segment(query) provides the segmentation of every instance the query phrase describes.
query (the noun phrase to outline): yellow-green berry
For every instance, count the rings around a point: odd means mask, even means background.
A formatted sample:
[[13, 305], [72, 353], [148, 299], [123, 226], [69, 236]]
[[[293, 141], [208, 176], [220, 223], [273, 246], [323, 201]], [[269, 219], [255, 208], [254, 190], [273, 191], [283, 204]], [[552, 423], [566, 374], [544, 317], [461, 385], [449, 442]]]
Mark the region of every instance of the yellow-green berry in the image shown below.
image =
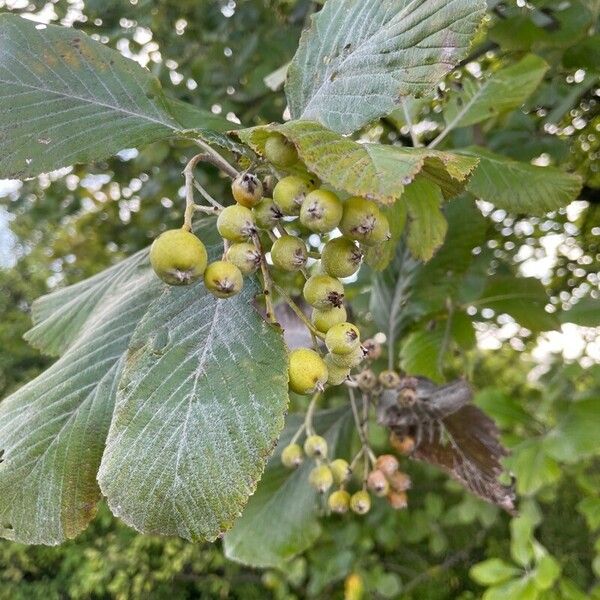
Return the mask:
[[311, 321], [318, 331], [325, 333], [332, 327], [335, 325], [346, 321], [347, 317], [347, 313], [345, 307], [343, 305], [323, 310], [319, 309], [313, 309], [311, 317]]
[[304, 445], [304, 451], [306, 455], [312, 458], [325, 458], [327, 455], [328, 448], [326, 440], [322, 436], [316, 435], [311, 435], [306, 438]]
[[329, 240], [325, 245], [321, 254], [321, 259], [323, 270], [328, 274], [334, 277], [342, 278], [351, 276], [357, 272], [360, 266], [363, 257], [363, 253], [353, 240], [345, 237], [340, 237]]
[[303, 461], [303, 452], [301, 447], [297, 444], [290, 444], [283, 449], [281, 456], [281, 461], [284, 466], [288, 468], [297, 468]]
[[333, 326], [326, 332], [325, 342], [329, 351], [335, 354], [346, 355], [355, 351], [360, 345], [360, 336], [358, 328], [350, 322], [344, 322]]
[[302, 204], [310, 189], [309, 183], [303, 178], [296, 176], [287, 176], [280, 180], [276, 185], [273, 191], [273, 199], [275, 203], [284, 215], [293, 216], [299, 215]]
[[331, 471], [327, 465], [318, 465], [312, 469], [309, 475], [309, 483], [316, 491], [322, 494], [328, 491], [333, 484], [333, 477]]
[[376, 219], [375, 226], [371, 232], [371, 234], [362, 242], [368, 246], [372, 246], [380, 244], [391, 239], [391, 232], [389, 222], [386, 216], [380, 212], [378, 218]]
[[328, 354], [332, 363], [340, 367], [353, 368], [359, 365], [363, 361], [364, 357], [364, 352], [360, 344], [355, 350], [348, 354], [344, 355], [332, 353]]
[[344, 295], [344, 291], [343, 284], [338, 280], [327, 275], [313, 275], [306, 282], [303, 289], [303, 296], [307, 303], [316, 308], [323, 310], [342, 306]]
[[346, 381], [350, 373], [350, 367], [338, 365], [334, 361], [331, 354], [327, 354], [324, 359], [327, 366], [328, 372], [328, 378], [327, 383], [332, 386], [336, 386], [341, 384]]
[[352, 474], [349, 464], [346, 460], [338, 458], [332, 461], [330, 465], [331, 470], [333, 475], [334, 481], [337, 485], [341, 485], [347, 482], [350, 478]]
[[350, 504], [350, 495], [347, 491], [343, 490], [336, 490], [329, 495], [328, 501], [328, 505], [331, 511], [338, 514], [343, 514], [347, 512], [349, 508]]
[[371, 507], [371, 499], [369, 494], [366, 490], [361, 490], [356, 492], [351, 496], [350, 503], [351, 510], [356, 513], [362, 515], [368, 513]]
[[228, 298], [239, 293], [243, 287], [243, 276], [239, 268], [232, 263], [225, 261], [216, 261], [208, 265], [204, 274], [204, 283], [206, 288], [214, 295], [219, 298]]
[[252, 210], [255, 220], [257, 226], [262, 229], [269, 230], [273, 229], [278, 224], [284, 215], [271, 198], [263, 198]]
[[288, 140], [282, 135], [278, 133], [273, 133], [266, 139], [264, 149], [264, 154], [268, 161], [277, 167], [282, 168], [290, 167], [298, 161], [298, 153], [293, 143]]
[[248, 241], [256, 231], [254, 219], [252, 212], [249, 208], [237, 204], [225, 207], [220, 214], [217, 220], [217, 229], [220, 235], [225, 239], [234, 242]]
[[260, 265], [262, 258], [259, 250], [253, 244], [246, 242], [232, 244], [226, 252], [226, 260], [234, 264], [239, 268], [243, 275], [249, 275], [255, 272]]
[[342, 203], [336, 195], [328, 190], [320, 189], [311, 192], [307, 195], [302, 204], [300, 212], [300, 222], [311, 231], [319, 233], [324, 233], [329, 232], [336, 228], [340, 222], [343, 212], [343, 207]]
[[289, 385], [291, 390], [299, 394], [307, 394], [311, 393], [317, 389], [322, 389], [327, 381], [328, 375], [327, 368], [323, 360], [318, 353], [313, 350], [306, 348], [299, 348], [290, 352], [289, 357]]
[[289, 235], [283, 235], [274, 242], [271, 251], [271, 257], [274, 265], [279, 268], [286, 271], [296, 271], [302, 269], [306, 264], [308, 258], [308, 254], [305, 242], [298, 237]]
[[364, 243], [368, 243], [373, 232], [376, 228], [381, 216], [379, 209], [374, 202], [360, 197], [352, 197], [347, 199], [344, 205], [344, 212], [340, 224], [340, 229], [345, 236], [351, 239]]

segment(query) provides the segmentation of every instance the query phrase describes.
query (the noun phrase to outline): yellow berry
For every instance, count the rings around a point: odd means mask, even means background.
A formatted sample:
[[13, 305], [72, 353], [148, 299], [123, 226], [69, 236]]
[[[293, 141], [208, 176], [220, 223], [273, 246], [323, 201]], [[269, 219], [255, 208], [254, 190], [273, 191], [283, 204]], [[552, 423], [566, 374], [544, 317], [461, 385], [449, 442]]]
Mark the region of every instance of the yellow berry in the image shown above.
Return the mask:
[[253, 244], [246, 242], [242, 242], [233, 244], [232, 244], [226, 252], [226, 260], [239, 268], [243, 275], [249, 275], [255, 272], [260, 265], [262, 259], [259, 251]]
[[225, 261], [215, 261], [208, 266], [204, 274], [204, 283], [206, 288], [214, 295], [219, 298], [228, 298], [240, 292], [243, 286], [243, 276], [239, 268], [232, 263]]
[[289, 385], [291, 390], [299, 394], [308, 394], [323, 387], [327, 381], [328, 375], [327, 368], [323, 360], [317, 352], [307, 348], [298, 348], [289, 353]]
[[324, 493], [328, 491], [333, 484], [333, 477], [331, 471], [327, 465], [318, 465], [312, 469], [309, 475], [309, 484], [320, 493]]
[[351, 276], [356, 273], [360, 266], [363, 257], [363, 253], [353, 240], [345, 237], [339, 237], [329, 240], [325, 245], [321, 254], [321, 261], [323, 269], [327, 274], [333, 277], [342, 278]]
[[279, 268], [286, 271], [296, 271], [302, 269], [307, 262], [308, 254], [305, 242], [298, 237], [289, 235], [283, 235], [274, 242], [271, 251], [271, 257], [274, 265]]
[[342, 203], [336, 195], [328, 190], [320, 189], [312, 191], [308, 194], [301, 205], [300, 216], [300, 222], [311, 231], [319, 233], [324, 233], [329, 232], [337, 227], [342, 217], [343, 211], [343, 207]]
[[350, 468], [349, 463], [345, 460], [339, 458], [332, 461], [330, 465], [331, 470], [333, 475], [334, 481], [337, 485], [341, 485], [345, 483], [350, 479], [352, 472]]
[[328, 499], [328, 505], [331, 511], [338, 514], [343, 514], [347, 512], [349, 508], [350, 504], [350, 495], [347, 491], [343, 490], [337, 490], [330, 495]]
[[293, 143], [288, 140], [282, 135], [278, 133], [273, 133], [266, 139], [264, 149], [264, 154], [268, 161], [277, 167], [282, 168], [290, 167], [298, 161], [298, 153]]
[[328, 448], [326, 440], [322, 436], [316, 435], [311, 435], [306, 438], [304, 445], [304, 450], [307, 456], [314, 458], [325, 458], [327, 455]]
[[318, 331], [325, 333], [332, 327], [339, 323], [345, 322], [347, 318], [347, 313], [345, 307], [343, 305], [323, 310], [319, 309], [313, 309], [311, 317], [311, 321]]
[[342, 282], [327, 275], [312, 275], [306, 282], [303, 289], [303, 296], [307, 303], [316, 308], [323, 310], [342, 306], [344, 295], [344, 288]]
[[288, 468], [295, 468], [302, 464], [303, 460], [303, 452], [301, 447], [297, 444], [290, 444], [283, 449], [281, 456], [281, 461], [284, 466]]
[[326, 332], [325, 342], [329, 351], [335, 354], [346, 355], [355, 351], [360, 345], [360, 336], [358, 328], [354, 325], [348, 322], [344, 322], [333, 326]]
[[368, 513], [371, 507], [371, 499], [369, 494], [366, 490], [361, 490], [356, 492], [351, 496], [350, 503], [351, 510], [356, 513], [362, 515]]
[[246, 241], [252, 237], [256, 230], [253, 214], [250, 209], [237, 203], [236, 205], [228, 206], [223, 209], [217, 220], [217, 229], [219, 233], [223, 238], [233, 242], [241, 242]]

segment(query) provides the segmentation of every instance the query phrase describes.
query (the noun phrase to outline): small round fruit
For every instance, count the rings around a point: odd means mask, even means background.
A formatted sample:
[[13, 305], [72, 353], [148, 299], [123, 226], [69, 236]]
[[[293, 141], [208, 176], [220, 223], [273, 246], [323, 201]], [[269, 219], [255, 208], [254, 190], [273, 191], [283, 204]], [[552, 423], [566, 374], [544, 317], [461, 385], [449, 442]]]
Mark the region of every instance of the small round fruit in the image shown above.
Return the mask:
[[303, 289], [303, 295], [306, 302], [315, 308], [323, 310], [342, 306], [344, 295], [344, 289], [342, 283], [338, 280], [327, 275], [313, 275], [306, 282]]
[[233, 242], [241, 242], [246, 241], [252, 237], [256, 230], [254, 219], [252, 212], [249, 208], [237, 204], [225, 207], [220, 214], [217, 220], [217, 229], [219, 233], [223, 238]]
[[363, 346], [365, 350], [366, 356], [369, 360], [375, 360], [381, 356], [382, 352], [382, 347], [380, 343], [373, 339], [368, 339], [363, 342]]
[[391, 232], [388, 219], [385, 215], [380, 212], [379, 216], [371, 233], [363, 242], [366, 246], [373, 246], [378, 245], [391, 239]]
[[351, 371], [350, 367], [345, 366], [341, 366], [335, 363], [332, 354], [327, 354], [324, 359], [327, 366], [328, 372], [328, 378], [327, 383], [332, 386], [336, 386], [341, 384], [346, 381]]
[[406, 492], [398, 492], [392, 491], [387, 495], [387, 499], [391, 507], [396, 510], [406, 509], [408, 505], [408, 500]]
[[297, 236], [285, 235], [275, 241], [271, 249], [271, 257], [275, 266], [286, 271], [296, 271], [302, 269], [306, 264], [308, 258], [308, 254], [305, 242]]
[[228, 298], [237, 294], [243, 289], [243, 275], [239, 268], [231, 262], [223, 261], [216, 261], [208, 265], [204, 274], [204, 283], [206, 288], [214, 295], [219, 298]]
[[410, 436], [404, 436], [400, 437], [392, 433], [390, 436], [390, 443], [393, 448], [401, 454], [406, 455], [410, 455], [414, 451], [416, 444], [415, 439]]
[[322, 494], [328, 491], [333, 484], [333, 477], [330, 468], [326, 465], [318, 465], [312, 469], [309, 475], [309, 483], [316, 491]]
[[383, 472], [379, 470], [373, 470], [369, 475], [367, 481], [367, 485], [370, 490], [377, 496], [381, 497], [387, 495], [390, 489], [390, 485]]
[[319, 233], [323, 233], [330, 232], [338, 226], [342, 217], [343, 211], [343, 207], [342, 203], [334, 193], [323, 189], [319, 189], [311, 192], [307, 195], [302, 204], [300, 212], [300, 222], [311, 231]]
[[346, 355], [355, 351], [360, 345], [360, 336], [358, 328], [351, 323], [345, 322], [333, 326], [326, 332], [325, 342], [329, 351], [335, 354], [342, 355]]
[[247, 172], [243, 172], [238, 175], [232, 184], [232, 193], [234, 198], [237, 203], [248, 208], [255, 206], [261, 200], [263, 193], [263, 186], [260, 180], [254, 174]]
[[363, 257], [363, 253], [353, 240], [343, 237], [339, 237], [328, 241], [323, 248], [321, 255], [322, 266], [325, 272], [333, 277], [342, 278], [351, 276], [356, 273], [360, 266]]
[[351, 496], [350, 503], [351, 510], [356, 513], [362, 515], [368, 513], [371, 507], [371, 499], [369, 494], [366, 490], [362, 490], [356, 492]]
[[322, 436], [316, 435], [312, 435], [307, 437], [304, 443], [304, 451], [306, 455], [312, 458], [325, 458], [327, 455], [328, 448], [326, 440]]
[[160, 234], [154, 241], [151, 247], [149, 256], [152, 267], [158, 277], [170, 285], [187, 285], [199, 279], [205, 271], [207, 263], [207, 251], [201, 240], [192, 233], [184, 229], [172, 229]]
[[269, 230], [273, 229], [278, 224], [284, 215], [271, 198], [263, 198], [252, 210], [257, 226], [262, 229]]
[[381, 214], [376, 204], [369, 200], [359, 197], [352, 197], [346, 200], [344, 207], [344, 212], [339, 227], [343, 234], [349, 238], [360, 242], [367, 243], [373, 231], [376, 227]]
[[386, 455], [381, 455], [376, 459], [375, 468], [384, 474], [388, 478], [398, 471], [399, 463], [396, 457], [387, 453]]
[[277, 167], [283, 168], [290, 167], [298, 161], [298, 153], [293, 143], [289, 141], [282, 135], [278, 133], [272, 133], [265, 142], [264, 154], [268, 161]]
[[360, 344], [357, 349], [350, 353], [345, 355], [331, 353], [327, 355], [330, 359], [332, 363], [339, 367], [345, 367], [350, 369], [360, 365], [364, 358], [364, 352]]
[[237, 266], [239, 268], [243, 275], [249, 275], [255, 272], [260, 265], [262, 259], [260, 251], [252, 244], [247, 242], [242, 242], [240, 243], [232, 244], [226, 252], [226, 260]]
[[301, 447], [297, 444], [290, 444], [283, 449], [281, 456], [281, 461], [284, 466], [288, 468], [296, 468], [303, 463], [303, 452]]
[[349, 509], [350, 505], [350, 495], [347, 491], [343, 490], [337, 490], [330, 495], [328, 499], [328, 505], [331, 511], [338, 514], [342, 514], [346, 513]]
[[395, 371], [391, 370], [385, 370], [380, 372], [379, 376], [379, 380], [381, 384], [384, 388], [389, 389], [397, 388], [400, 384], [400, 376]]
[[325, 333], [333, 326], [339, 323], [345, 322], [347, 318], [347, 313], [345, 307], [341, 306], [323, 310], [317, 309], [313, 309], [311, 317], [311, 321], [318, 331]]
[[310, 190], [309, 183], [303, 178], [296, 176], [287, 176], [280, 180], [276, 185], [273, 191], [273, 199], [275, 203], [284, 215], [291, 216], [295, 216], [299, 215], [301, 207], [307, 194]]
[[376, 386], [378, 381], [377, 377], [373, 371], [369, 369], [365, 369], [359, 373], [355, 376], [355, 380], [359, 388], [363, 391], [369, 391], [373, 390]]
[[398, 471], [389, 476], [389, 482], [392, 489], [399, 492], [403, 492], [411, 488], [412, 484], [410, 477], [405, 473]]
[[336, 485], [341, 485], [347, 482], [350, 478], [352, 474], [349, 464], [346, 460], [342, 459], [336, 459], [331, 462], [330, 466], [333, 476], [334, 481]]
[[298, 348], [289, 353], [289, 385], [291, 390], [299, 394], [308, 394], [312, 392], [316, 389], [322, 389], [327, 381], [328, 375], [327, 368], [323, 360], [317, 352], [307, 348]]

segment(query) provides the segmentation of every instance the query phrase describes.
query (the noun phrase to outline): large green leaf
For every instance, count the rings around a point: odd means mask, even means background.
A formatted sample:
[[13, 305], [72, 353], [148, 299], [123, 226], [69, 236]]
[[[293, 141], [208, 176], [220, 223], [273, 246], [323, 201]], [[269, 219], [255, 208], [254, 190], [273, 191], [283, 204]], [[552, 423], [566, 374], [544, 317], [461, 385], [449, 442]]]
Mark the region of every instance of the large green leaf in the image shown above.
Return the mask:
[[467, 185], [467, 189], [479, 198], [490, 202], [497, 207], [516, 213], [539, 215], [562, 207], [578, 197], [582, 185], [579, 176], [551, 167], [542, 167], [512, 160], [490, 152], [482, 148], [471, 148], [460, 151], [472, 156], [477, 156], [480, 160]]
[[136, 328], [126, 358], [114, 415], [98, 477], [99, 483], [113, 513], [141, 532], [180, 536], [191, 540], [206, 539], [213, 540], [231, 526], [255, 488], [282, 428], [287, 402], [287, 356], [280, 331], [264, 322], [251, 304], [256, 288], [249, 281], [241, 294], [231, 299], [217, 300], [202, 285], [185, 288], [168, 288], [154, 302]]
[[[25, 178], [78, 162], [87, 162], [106, 157], [124, 148], [147, 143], [170, 135], [182, 127], [171, 115], [157, 79], [133, 61], [75, 29], [41, 25], [14, 15], [2, 14], [0, 20], [0, 177]], [[214, 125], [215, 115], [206, 115], [206, 128]]]
[[392, 111], [402, 96], [424, 94], [431, 90], [442, 78], [467, 52], [472, 37], [483, 16], [486, 4], [481, 0], [328, 0], [322, 10], [314, 17], [310, 28], [302, 35], [297, 53], [289, 67], [286, 92], [293, 119], [317, 120], [333, 130], [346, 134], [355, 131], [367, 123]]

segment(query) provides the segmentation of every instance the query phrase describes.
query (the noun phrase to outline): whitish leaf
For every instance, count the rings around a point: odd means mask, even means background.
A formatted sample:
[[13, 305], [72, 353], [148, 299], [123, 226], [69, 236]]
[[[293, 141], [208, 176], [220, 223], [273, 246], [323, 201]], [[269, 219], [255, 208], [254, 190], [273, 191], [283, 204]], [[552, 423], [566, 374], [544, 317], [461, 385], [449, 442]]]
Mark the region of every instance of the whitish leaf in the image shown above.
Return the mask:
[[294, 121], [278, 126], [273, 125], [243, 130], [234, 133], [258, 152], [263, 154], [265, 142], [270, 132], [278, 131], [294, 143], [302, 160], [308, 169], [329, 185], [348, 194], [366, 197], [388, 204], [393, 202], [403, 194], [405, 188], [419, 173], [439, 186], [447, 197], [455, 196], [464, 189], [469, 175], [478, 162], [476, 158], [421, 148], [409, 148], [371, 143], [362, 144], [339, 135], [315, 122]]
[[[232, 529], [224, 536], [224, 554], [230, 559], [258, 568], [283, 568], [289, 559], [311, 546], [320, 534], [319, 520], [319, 496], [308, 483], [308, 474], [315, 464], [308, 460], [299, 468], [292, 472], [281, 465], [281, 452], [289, 442], [302, 422], [301, 417], [292, 414], [278, 444], [278, 450], [271, 459], [257, 490]], [[346, 408], [318, 413], [314, 419], [318, 432], [326, 438], [333, 457], [347, 457], [349, 453], [348, 446], [353, 429], [352, 413]]]
[[484, 14], [485, 2], [481, 0], [329, 0], [313, 19], [310, 29], [303, 33], [298, 50], [289, 68], [286, 92], [293, 119], [317, 120], [333, 130], [346, 134], [355, 131], [367, 123], [392, 111], [402, 96], [424, 94], [431, 90], [449, 70], [453, 68], [467, 52], [472, 38]]
[[521, 106], [539, 85], [548, 69], [548, 64], [542, 59], [535, 55], [527, 55], [518, 62], [494, 73], [481, 83], [465, 78], [461, 83], [461, 91], [452, 96], [444, 112], [445, 121], [453, 128], [468, 126], [511, 111]]
[[468, 183], [467, 189], [476, 196], [510, 212], [540, 215], [564, 206], [578, 197], [582, 185], [579, 176], [567, 173], [557, 168], [536, 166], [526, 163], [515, 161], [480, 148], [471, 148], [460, 151], [479, 158], [479, 163]]
[[130, 344], [119, 389], [116, 407], [98, 477], [99, 483], [113, 513], [141, 532], [180, 536], [192, 540], [215, 538], [230, 528], [254, 490], [282, 427], [287, 403], [287, 360], [281, 332], [264, 322], [250, 304], [257, 289], [249, 280], [242, 293], [232, 299], [218, 300], [201, 286], [167, 289], [151, 306], [137, 328]]

